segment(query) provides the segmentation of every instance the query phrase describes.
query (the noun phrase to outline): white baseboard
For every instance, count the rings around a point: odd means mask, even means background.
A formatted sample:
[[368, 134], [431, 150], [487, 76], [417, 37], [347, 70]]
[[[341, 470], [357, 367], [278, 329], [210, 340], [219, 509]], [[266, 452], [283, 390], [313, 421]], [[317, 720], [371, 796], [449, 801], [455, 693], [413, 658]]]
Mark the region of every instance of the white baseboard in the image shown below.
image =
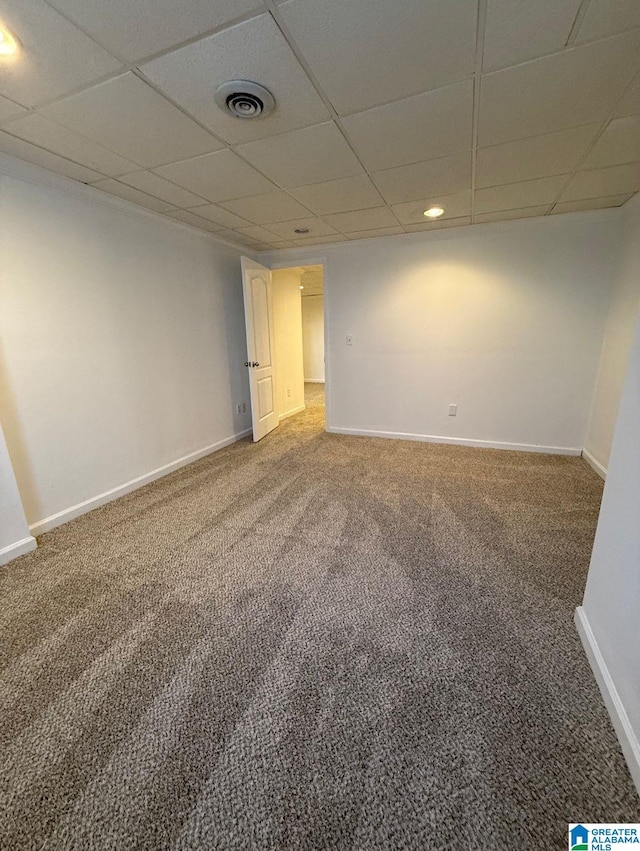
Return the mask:
[[576, 607], [574, 618], [578, 633], [610, 717], [633, 780], [640, 794], [640, 743], [629, 719], [608, 668], [599, 648], [594, 634], [589, 623], [584, 607]]
[[313, 379], [305, 378], [303, 383], [317, 383], [322, 384], [326, 383], [324, 378], [320, 379]]
[[306, 407], [304, 403], [301, 404], [279, 415], [279, 420], [281, 421], [286, 418], [292, 416], [305, 410]]
[[607, 468], [605, 467], [599, 462], [596, 459], [586, 448], [583, 448], [582, 453], [582, 457], [603, 480], [606, 480], [607, 474]]
[[397, 432], [356, 429], [328, 426], [326, 430], [332, 433], [415, 441], [459, 445], [480, 448], [508, 450], [516, 451], [577, 456], [581, 455], [582, 449], [574, 447], [564, 447], [498, 442], [452, 437]]
[[251, 434], [253, 429], [246, 429], [202, 449], [191, 453], [141, 476], [135, 478], [125, 483], [30, 525], [30, 531], [36, 536], [41, 534], [99, 507], [172, 472], [233, 443]]
[[37, 545], [35, 538], [30, 535], [4, 548], [0, 549], [0, 566], [4, 565], [20, 556], [32, 551], [32, 550], [36, 549]]

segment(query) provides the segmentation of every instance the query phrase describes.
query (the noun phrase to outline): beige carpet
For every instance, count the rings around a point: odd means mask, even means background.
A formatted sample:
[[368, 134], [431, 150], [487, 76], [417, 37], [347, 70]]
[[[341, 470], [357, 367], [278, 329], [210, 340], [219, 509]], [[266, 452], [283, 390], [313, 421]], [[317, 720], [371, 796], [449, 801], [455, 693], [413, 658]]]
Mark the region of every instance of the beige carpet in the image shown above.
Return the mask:
[[640, 806], [571, 620], [581, 598], [601, 493], [601, 482], [580, 459], [338, 436], [323, 433], [322, 386], [311, 385], [309, 410], [288, 420], [257, 446], [244, 440], [42, 537], [39, 548], [1, 572], [0, 776], [2, 849], [417, 849], [504, 851], [566, 848], [567, 821], [640, 821]]

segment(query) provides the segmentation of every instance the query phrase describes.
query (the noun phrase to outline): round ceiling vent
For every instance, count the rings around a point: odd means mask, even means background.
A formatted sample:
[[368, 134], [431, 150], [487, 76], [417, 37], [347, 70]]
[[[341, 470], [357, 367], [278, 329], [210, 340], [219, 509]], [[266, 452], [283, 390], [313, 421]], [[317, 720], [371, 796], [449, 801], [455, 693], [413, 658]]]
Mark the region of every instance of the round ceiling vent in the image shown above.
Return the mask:
[[236, 80], [224, 83], [218, 87], [215, 93], [215, 100], [219, 107], [235, 117], [246, 119], [262, 118], [272, 112], [275, 106], [275, 100], [272, 94], [264, 87], [254, 82], [242, 80]]

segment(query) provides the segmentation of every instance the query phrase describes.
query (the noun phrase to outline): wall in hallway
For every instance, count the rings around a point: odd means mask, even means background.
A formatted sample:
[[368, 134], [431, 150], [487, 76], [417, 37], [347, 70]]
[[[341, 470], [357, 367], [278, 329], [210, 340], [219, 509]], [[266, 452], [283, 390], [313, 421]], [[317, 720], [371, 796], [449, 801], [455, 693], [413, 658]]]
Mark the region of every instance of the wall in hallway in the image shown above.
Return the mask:
[[300, 269], [280, 269], [272, 271], [272, 292], [273, 296], [276, 379], [280, 419], [304, 409], [303, 343], [300, 280]]
[[[578, 611], [578, 625], [637, 786], [640, 789], [640, 625], [640, 464], [640, 312], [637, 299], [629, 298], [628, 305], [631, 316], [621, 316], [617, 298], [612, 316], [619, 318], [618, 338], [627, 338], [629, 323], [634, 322], [630, 345], [622, 347], [619, 340], [615, 341], [618, 358], [608, 357], [617, 368], [607, 372], [615, 389], [621, 385], [619, 411], [613, 434], [609, 466], [583, 605]], [[637, 292], [640, 282], [640, 195], [631, 202], [628, 212], [620, 273], [625, 291]], [[610, 318], [608, 337], [617, 333]], [[617, 379], [618, 370], [626, 375], [621, 382]], [[608, 355], [606, 342], [602, 360]], [[620, 362], [621, 356], [627, 363], [624, 369]]]
[[324, 301], [322, 295], [311, 295], [302, 297], [302, 319], [304, 362], [304, 381], [324, 382], [325, 378], [324, 349]]
[[1, 383], [0, 414], [28, 521], [39, 532], [228, 441], [250, 426], [250, 415], [235, 416], [234, 404], [249, 400], [240, 262], [241, 251], [184, 226], [94, 190], [24, 166], [24, 173], [1, 161], [0, 214], [2, 285], [0, 296]]
[[[325, 258], [325, 296], [327, 329], [328, 430], [530, 449], [580, 453], [583, 447], [620, 244], [621, 211], [614, 210], [454, 228], [267, 253], [267, 263], [313, 263]], [[457, 417], [448, 416], [451, 403], [457, 404]]]
[[[589, 656], [637, 787], [640, 791], [640, 582], [640, 316], [636, 314], [636, 325], [615, 428], [607, 477], [588, 577], [583, 606], [578, 612], [578, 624]], [[640, 259], [633, 245], [629, 244], [630, 262], [635, 269], [635, 275], [640, 279]], [[635, 225], [635, 239], [640, 242], [640, 224]]]
[[606, 474], [616, 418], [636, 319], [640, 305], [640, 194], [624, 206], [624, 248], [622, 252], [616, 277], [617, 285], [609, 314], [585, 445], [587, 456], [602, 475]]

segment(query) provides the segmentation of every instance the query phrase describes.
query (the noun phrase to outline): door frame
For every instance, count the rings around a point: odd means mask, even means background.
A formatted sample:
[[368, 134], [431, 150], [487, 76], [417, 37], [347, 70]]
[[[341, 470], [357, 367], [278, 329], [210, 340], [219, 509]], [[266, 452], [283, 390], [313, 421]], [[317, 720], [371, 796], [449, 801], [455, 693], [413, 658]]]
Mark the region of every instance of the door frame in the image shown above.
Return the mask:
[[272, 270], [281, 269], [289, 269], [301, 266], [321, 265], [323, 269], [323, 302], [324, 324], [324, 350], [325, 372], [325, 431], [330, 431], [333, 424], [332, 409], [331, 378], [331, 354], [329, 345], [330, 331], [329, 289], [327, 285], [329, 278], [329, 264], [327, 256], [315, 254], [301, 255], [297, 255], [286, 259], [273, 260], [269, 257], [257, 260]]

